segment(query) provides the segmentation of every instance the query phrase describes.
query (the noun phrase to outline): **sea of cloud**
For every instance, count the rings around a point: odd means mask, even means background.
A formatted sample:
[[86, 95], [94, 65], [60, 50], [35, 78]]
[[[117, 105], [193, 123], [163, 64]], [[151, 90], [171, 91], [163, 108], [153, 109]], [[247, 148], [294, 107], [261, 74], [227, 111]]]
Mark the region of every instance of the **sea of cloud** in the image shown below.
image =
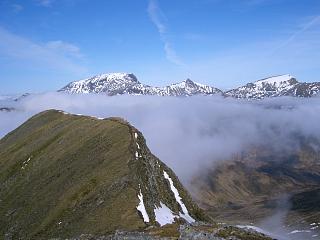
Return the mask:
[[186, 185], [195, 172], [217, 161], [228, 158], [233, 154], [244, 150], [253, 144], [269, 144], [276, 150], [283, 151], [299, 147], [297, 141], [293, 136], [300, 135], [320, 138], [320, 98], [277, 98], [259, 101], [236, 100], [231, 98], [213, 97], [191, 97], [187, 98], [142, 96], [116, 96], [110, 97], [103, 95], [72, 95], [53, 92], [39, 94], [33, 94], [15, 101], [9, 98], [0, 99], [0, 107], [14, 107], [15, 111], [8, 112], [0, 111], [0, 137], [13, 130], [34, 114], [49, 109], [59, 109], [70, 113], [81, 114], [105, 118], [113, 116], [121, 117], [127, 120], [143, 133], [152, 152], [173, 169]]

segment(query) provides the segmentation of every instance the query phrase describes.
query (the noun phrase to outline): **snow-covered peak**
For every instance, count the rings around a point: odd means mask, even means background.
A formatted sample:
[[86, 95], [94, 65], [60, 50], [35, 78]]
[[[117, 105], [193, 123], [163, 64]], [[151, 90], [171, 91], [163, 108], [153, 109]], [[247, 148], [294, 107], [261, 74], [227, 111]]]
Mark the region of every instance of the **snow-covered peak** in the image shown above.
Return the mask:
[[221, 92], [222, 91], [218, 89], [213, 87], [197, 83], [189, 79], [188, 79], [178, 83], [172, 84], [166, 87], [165, 88], [166, 95], [175, 96], [183, 96], [202, 95], [213, 95]]
[[104, 93], [110, 95], [126, 94], [135, 95], [148, 95], [171, 96], [181, 96], [204, 95], [211, 95], [221, 93], [219, 89], [194, 82], [189, 79], [179, 83], [174, 84], [164, 87], [154, 87], [140, 83], [137, 79], [133, 74], [123, 73], [109, 73], [105, 74], [102, 74], [89, 78], [78, 81], [72, 82], [59, 91], [71, 93]]
[[280, 75], [267, 78], [256, 81], [255, 84], [265, 84], [280, 85], [289, 81], [293, 79], [295, 79], [292, 75], [288, 74], [284, 74], [286, 75]]
[[196, 83], [189, 79], [183, 81], [182, 82], [174, 83], [166, 87], [169, 88], [187, 88], [185, 87], [195, 86], [196, 84]]
[[296, 80], [293, 76], [289, 74], [284, 74], [286, 75], [281, 75], [265, 78], [252, 83], [249, 83], [243, 86], [224, 92], [225, 96], [229, 96], [237, 98], [250, 99], [262, 99], [268, 97], [293, 96], [302, 97], [308, 97], [316, 95], [320, 90], [320, 83], [301, 83]]
[[78, 81], [72, 82], [60, 90], [71, 93], [105, 93], [113, 95], [118, 94], [118, 90], [120, 91], [131, 87], [135, 85], [140, 84], [137, 79], [135, 75], [131, 73], [105, 73], [107, 74], [102, 74], [89, 78]]
[[290, 96], [305, 97], [309, 97], [317, 95], [320, 91], [320, 82], [308, 83], [299, 83], [292, 75], [288, 74], [274, 76], [262, 79], [225, 92], [223, 92], [217, 88], [195, 82], [189, 79], [163, 87], [154, 87], [139, 82], [134, 74], [128, 73], [106, 73], [78, 81], [72, 82], [60, 90], [58, 91], [69, 93], [93, 93], [106, 94], [111, 96], [124, 94], [131, 95], [146, 95], [169, 96], [188, 97], [186, 96], [202, 95], [209, 96], [217, 94], [236, 98], [253, 99], [262, 99], [268, 97]]
[[205, 85], [195, 82], [190, 79], [187, 79], [183, 81], [178, 83], [171, 84], [169, 87], [186, 87], [190, 86], [188, 87], [199, 86], [205, 86]]
[[113, 82], [118, 83], [130, 82], [134, 82], [137, 83], [138, 81], [134, 74], [130, 73], [107, 73], [103, 74], [100, 74], [90, 78], [84, 79], [76, 82], [88, 82], [95, 83], [101, 81]]

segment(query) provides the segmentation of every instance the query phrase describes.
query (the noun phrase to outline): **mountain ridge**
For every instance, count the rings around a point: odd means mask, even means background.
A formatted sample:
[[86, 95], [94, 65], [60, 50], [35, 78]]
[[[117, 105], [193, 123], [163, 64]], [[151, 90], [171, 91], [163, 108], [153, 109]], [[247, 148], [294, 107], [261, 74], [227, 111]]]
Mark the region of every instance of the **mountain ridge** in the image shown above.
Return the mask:
[[118, 118], [99, 119], [92, 117], [75, 115], [55, 110], [48, 110], [34, 116], [15, 130], [0, 140], [0, 198], [1, 202], [0, 211], [1, 216], [0, 223], [0, 236], [9, 236], [13, 239], [41, 239], [60, 236], [71, 237], [84, 233], [103, 234], [121, 229], [129, 231], [143, 229], [149, 226], [161, 226], [179, 221], [190, 223], [206, 219], [204, 214], [193, 201], [178, 179], [174, 172], [151, 153], [142, 134], [127, 122]]
[[239, 99], [260, 99], [272, 97], [290, 96], [297, 97], [311, 97], [317, 95], [320, 91], [320, 82], [307, 83], [305, 82], [299, 82], [296, 78], [289, 74], [273, 76], [259, 80], [224, 92], [225, 96], [229, 97], [233, 97]]
[[151, 153], [141, 132], [121, 118], [114, 117], [105, 119], [68, 113], [56, 110], [47, 110], [34, 116], [0, 140], [0, 231], [0, 239], [78, 239], [88, 240], [97, 239], [165, 239], [208, 239], [271, 240], [271, 238], [262, 233], [224, 224], [214, 223], [193, 201], [172, 170]]
[[320, 91], [320, 82], [307, 83], [305, 82], [298, 82], [296, 78], [288, 74], [274, 76], [258, 80], [230, 90], [223, 91], [215, 87], [202, 84], [193, 81], [189, 79], [163, 87], [155, 87], [141, 83], [140, 83], [135, 75], [131, 73], [107, 73], [94, 76], [90, 78], [72, 82], [67, 85], [58, 91], [60, 92], [73, 93], [81, 93], [85, 94], [90, 93], [97, 93], [110, 95], [110, 96], [126, 94], [131, 95], [145, 95], [168, 96], [172, 96], [185, 97], [199, 95], [209, 96], [216, 95], [221, 95], [225, 97], [231, 97], [239, 99], [261, 99], [269, 97], [291, 96], [298, 97], [311, 97], [317, 95]]
[[89, 78], [78, 81], [75, 81], [70, 83], [61, 89], [60, 88], [59, 92], [75, 93], [102, 93], [113, 96], [114, 95], [120, 95], [124, 94], [135, 95], [146, 95], [169, 96], [190, 96], [199, 94], [206, 95], [212, 95], [222, 93], [222, 91], [216, 88], [208, 86], [194, 82], [189, 79], [181, 82], [172, 84], [168, 86], [162, 87], [154, 87], [144, 84], [140, 83], [134, 74], [130, 73], [108, 73], [106, 74], [102, 74]]

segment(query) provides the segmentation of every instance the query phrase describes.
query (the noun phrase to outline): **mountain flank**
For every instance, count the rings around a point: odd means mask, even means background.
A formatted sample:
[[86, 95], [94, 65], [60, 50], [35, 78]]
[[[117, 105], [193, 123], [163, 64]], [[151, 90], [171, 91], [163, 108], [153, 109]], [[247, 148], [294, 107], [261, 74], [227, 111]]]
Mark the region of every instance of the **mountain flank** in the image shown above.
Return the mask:
[[[320, 213], [319, 209], [320, 189], [320, 141], [311, 137], [303, 137], [295, 136], [298, 140], [297, 146], [287, 149], [276, 150], [268, 145], [253, 146], [235, 155], [231, 159], [222, 160], [218, 163], [204, 170], [193, 179], [192, 185], [195, 200], [209, 214], [217, 220], [221, 221], [251, 223], [257, 224], [263, 220], [283, 211], [283, 224], [289, 229], [293, 226], [304, 229], [309, 236], [302, 237], [299, 239], [309, 239], [314, 235], [319, 234], [319, 224]], [[298, 233], [300, 232], [292, 233], [292, 237]]]
[[0, 140], [0, 234], [7, 239], [44, 239], [58, 237], [66, 238], [86, 233], [97, 235], [111, 233], [117, 230], [142, 230], [149, 226], [161, 226], [178, 221], [182, 223], [191, 223], [201, 220], [206, 220], [205, 216], [193, 201], [176, 176], [170, 169], [150, 152], [142, 135], [138, 130], [125, 121], [119, 118], [97, 119], [93, 117], [77, 116], [54, 110], [50, 110], [38, 114]]
[[8, 240], [19, 239], [72, 239], [77, 240], [110, 239], [204, 239], [272, 240], [264, 234], [220, 223], [214, 223], [193, 201], [172, 170], [151, 153], [141, 132], [122, 119], [118, 118], [99, 119], [92, 117], [71, 114], [55, 110], [49, 110], [36, 115], [0, 140], [0, 238]]

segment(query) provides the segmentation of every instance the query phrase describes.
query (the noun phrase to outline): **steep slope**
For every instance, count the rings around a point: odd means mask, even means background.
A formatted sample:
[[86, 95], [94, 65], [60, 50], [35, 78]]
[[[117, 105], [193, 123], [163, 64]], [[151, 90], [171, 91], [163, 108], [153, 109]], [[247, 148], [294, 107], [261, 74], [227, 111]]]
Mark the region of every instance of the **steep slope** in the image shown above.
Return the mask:
[[104, 234], [120, 229], [129, 231], [143, 229], [151, 225], [164, 225], [175, 221], [190, 222], [204, 219], [203, 213], [194, 203], [173, 172], [150, 152], [141, 133], [125, 121], [116, 118], [104, 119], [73, 115], [50, 109], [35, 116], [0, 140], [0, 236], [9, 239], [44, 239], [56, 237], [67, 238], [85, 233], [96, 234]]
[[242, 99], [261, 99], [269, 97], [289, 96], [298, 97], [312, 97], [320, 92], [320, 82], [310, 83], [300, 83], [292, 76], [288, 74], [284, 75], [276, 76], [256, 81], [256, 82], [247, 84], [238, 88], [230, 90], [224, 93], [226, 97], [227, 96]]
[[121, 73], [109, 73], [95, 76], [91, 78], [86, 79], [69, 83], [69, 84], [60, 90], [60, 92], [75, 93], [102, 93], [113, 96], [114, 95], [120, 95], [124, 94], [135, 95], [147, 95], [170, 96], [182, 96], [203, 95], [207, 95], [222, 94], [221, 90], [216, 88], [200, 84], [194, 82], [189, 79], [180, 83], [174, 84], [164, 87], [154, 87], [140, 83], [137, 79], [133, 74]]
[[303, 221], [306, 225], [313, 234], [320, 229], [310, 229], [310, 224], [318, 223], [320, 217], [320, 213], [318, 203], [320, 196], [320, 143], [314, 139], [301, 139], [300, 146], [295, 149], [287, 150], [276, 150], [267, 146], [257, 146], [236, 155], [232, 158], [221, 162], [205, 170], [194, 179], [193, 184], [193, 188], [194, 196], [199, 204], [217, 219], [239, 222], [257, 222], [280, 211], [285, 212], [284, 220], [284, 224], [295, 226], [296, 225], [300, 226]]

